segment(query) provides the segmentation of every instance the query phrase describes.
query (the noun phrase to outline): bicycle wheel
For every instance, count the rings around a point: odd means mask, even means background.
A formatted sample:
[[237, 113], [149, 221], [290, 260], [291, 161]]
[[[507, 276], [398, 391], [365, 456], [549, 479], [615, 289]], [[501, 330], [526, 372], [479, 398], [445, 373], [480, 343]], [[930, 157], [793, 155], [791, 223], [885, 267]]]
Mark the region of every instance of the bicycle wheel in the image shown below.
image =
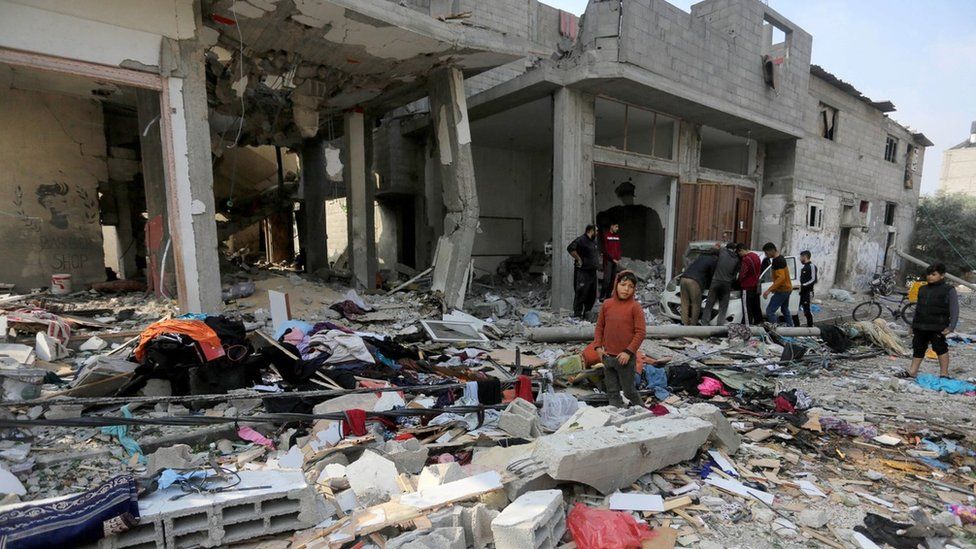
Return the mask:
[[916, 303], [906, 303], [900, 311], [900, 319], [911, 328], [915, 312]]
[[858, 305], [853, 311], [852, 317], [856, 321], [872, 321], [880, 317], [882, 313], [882, 308], [880, 304], [874, 301], [868, 301]]

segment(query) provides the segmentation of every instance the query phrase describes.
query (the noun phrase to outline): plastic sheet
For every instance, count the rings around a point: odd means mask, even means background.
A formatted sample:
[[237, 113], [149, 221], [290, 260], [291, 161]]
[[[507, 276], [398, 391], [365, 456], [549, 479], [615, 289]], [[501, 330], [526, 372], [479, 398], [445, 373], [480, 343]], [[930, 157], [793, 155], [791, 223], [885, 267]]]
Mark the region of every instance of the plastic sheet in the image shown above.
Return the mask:
[[570, 511], [567, 519], [568, 527], [574, 541], [579, 549], [629, 549], [640, 548], [643, 540], [654, 537], [653, 531], [644, 523], [639, 523], [629, 514], [624, 512], [596, 509], [577, 503]]
[[550, 392], [543, 395], [543, 405], [540, 411], [540, 422], [543, 428], [549, 431], [555, 431], [565, 423], [579, 408], [579, 402], [571, 394]]

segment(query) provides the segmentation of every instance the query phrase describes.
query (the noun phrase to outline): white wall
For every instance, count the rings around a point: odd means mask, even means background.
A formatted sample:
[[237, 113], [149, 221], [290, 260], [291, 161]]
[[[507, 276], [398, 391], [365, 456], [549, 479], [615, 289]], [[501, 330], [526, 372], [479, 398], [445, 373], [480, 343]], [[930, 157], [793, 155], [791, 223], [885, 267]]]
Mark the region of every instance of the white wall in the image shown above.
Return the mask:
[[129, 0], [122, 2], [107, 0], [0, 0], [0, 47], [20, 50], [113, 66], [125, 65], [133, 67], [143, 66], [154, 67], [159, 65], [160, 47], [163, 36], [179, 39], [193, 37], [195, 30], [192, 0]]

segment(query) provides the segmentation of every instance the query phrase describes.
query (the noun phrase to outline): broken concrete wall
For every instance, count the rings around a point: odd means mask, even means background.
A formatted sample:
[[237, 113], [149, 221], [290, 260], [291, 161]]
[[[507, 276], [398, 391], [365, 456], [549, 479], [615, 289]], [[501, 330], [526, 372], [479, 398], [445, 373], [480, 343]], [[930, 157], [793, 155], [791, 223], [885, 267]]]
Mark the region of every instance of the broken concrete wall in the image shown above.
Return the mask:
[[5, 203], [0, 221], [5, 261], [0, 266], [0, 281], [16, 284], [21, 290], [50, 285], [51, 273], [71, 273], [75, 285], [104, 280], [102, 236], [99, 220], [98, 183], [108, 179], [102, 108], [98, 101], [36, 91], [24, 91], [3, 87], [0, 91], [0, 163], [0, 193]]
[[551, 237], [551, 224], [552, 208], [549, 179], [551, 157], [547, 151], [516, 150], [473, 145], [472, 149], [480, 210], [480, 231], [476, 236], [474, 248], [475, 267], [494, 273], [499, 263], [509, 256], [544, 250], [545, 244]]
[[[597, 213], [597, 223], [605, 228], [605, 223], [615, 222], [621, 225], [621, 236], [624, 256], [636, 259], [648, 260], [664, 258], [667, 232], [671, 230], [672, 224], [669, 219], [669, 199], [672, 177], [603, 166], [597, 166], [594, 170], [594, 208]], [[628, 182], [634, 185], [634, 195], [619, 196], [618, 190], [622, 184]]]
[[[690, 14], [663, 0], [632, 0], [627, 2], [625, 14], [620, 20], [619, 61], [642, 67], [658, 75], [688, 87], [706, 102], [720, 101], [724, 110], [733, 115], [751, 119], [760, 118], [792, 127], [800, 126], [804, 122], [802, 109], [806, 102], [812, 39], [810, 35], [757, 0], [707, 0], [694, 5]], [[790, 53], [779, 68], [776, 90], [766, 86], [762, 71], [764, 14], [771, 14], [791, 28]], [[601, 23], [584, 20], [585, 25]]]

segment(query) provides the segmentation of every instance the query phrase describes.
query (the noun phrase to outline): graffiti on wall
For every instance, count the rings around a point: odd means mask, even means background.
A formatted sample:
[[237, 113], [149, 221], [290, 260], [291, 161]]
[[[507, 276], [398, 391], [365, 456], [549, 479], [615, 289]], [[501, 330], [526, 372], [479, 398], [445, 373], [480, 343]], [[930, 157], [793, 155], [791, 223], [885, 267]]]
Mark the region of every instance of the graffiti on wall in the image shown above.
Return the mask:
[[[24, 223], [26, 227], [32, 231], [39, 232], [44, 222], [55, 229], [66, 230], [72, 228], [72, 220], [77, 225], [96, 223], [98, 219], [98, 208], [97, 197], [82, 186], [76, 185], [72, 193], [70, 185], [60, 182], [46, 184], [41, 184], [37, 186], [34, 193], [37, 204], [46, 211], [47, 220], [26, 214], [24, 203], [24, 191], [21, 185], [16, 186], [13, 200], [14, 210]], [[80, 204], [81, 208], [76, 207]]]
[[62, 182], [38, 184], [32, 192], [26, 191], [23, 185], [16, 185], [14, 189], [13, 210], [22, 223], [22, 238], [27, 247], [26, 265], [33, 264], [43, 272], [80, 272], [88, 268], [98, 268], [100, 244], [97, 240], [99, 217], [99, 209], [96, 192], [80, 185], [73, 185]]

